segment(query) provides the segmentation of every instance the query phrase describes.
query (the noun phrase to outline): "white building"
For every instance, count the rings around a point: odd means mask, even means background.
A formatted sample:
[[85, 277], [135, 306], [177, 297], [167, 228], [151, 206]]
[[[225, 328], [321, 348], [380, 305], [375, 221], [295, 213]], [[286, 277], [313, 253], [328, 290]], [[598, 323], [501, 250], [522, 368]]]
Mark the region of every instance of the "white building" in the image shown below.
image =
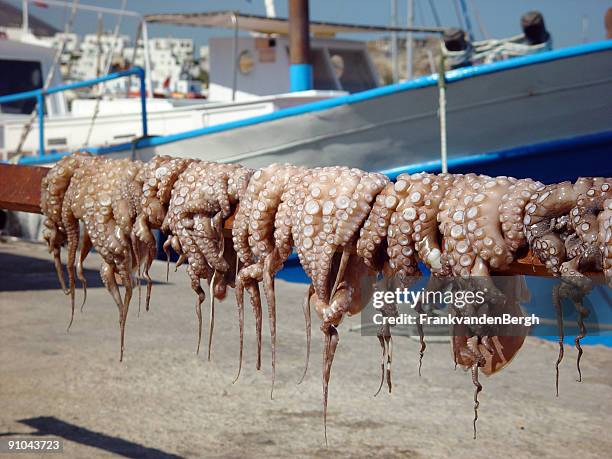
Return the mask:
[[[111, 33], [95, 34], [87, 34], [81, 38], [76, 34], [72, 33], [67, 34], [60, 32], [48, 37], [37, 37], [31, 34], [24, 36], [23, 29], [3, 27], [0, 31], [5, 33], [7, 38], [59, 49], [65, 40], [64, 51], [61, 57], [62, 71], [66, 80], [84, 80], [93, 79], [105, 72], [109, 54], [112, 52], [111, 69], [126, 68], [135, 65], [145, 68], [144, 47], [142, 40], [138, 42], [135, 53], [134, 45], [128, 35], [121, 35], [115, 38]], [[201, 83], [193, 78], [200, 75], [200, 70], [195, 64], [193, 39], [166, 37], [149, 39], [149, 47], [152, 83], [154, 92], [166, 94], [173, 93], [193, 93], [200, 94], [202, 90]], [[127, 80], [115, 80], [105, 84], [104, 92], [126, 91]], [[208, 62], [208, 47], [201, 47], [200, 53], [204, 52], [206, 62]], [[138, 90], [138, 80], [133, 78], [131, 90]]]

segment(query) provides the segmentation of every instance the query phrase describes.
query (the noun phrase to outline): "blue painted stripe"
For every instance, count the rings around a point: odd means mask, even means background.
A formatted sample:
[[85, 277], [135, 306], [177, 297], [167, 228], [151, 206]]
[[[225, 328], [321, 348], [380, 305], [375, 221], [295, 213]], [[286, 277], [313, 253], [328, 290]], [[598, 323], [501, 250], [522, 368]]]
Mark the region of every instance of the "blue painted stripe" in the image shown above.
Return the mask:
[[[448, 159], [447, 164], [450, 171], [457, 168], [463, 168], [496, 163], [503, 160], [524, 158], [553, 153], [563, 149], [578, 149], [588, 146], [604, 144], [612, 142], [612, 130], [598, 133], [550, 141], [495, 151], [484, 154], [463, 156], [456, 158]], [[400, 174], [406, 173], [410, 174], [420, 172], [428, 172], [435, 173], [441, 171], [441, 160], [436, 160], [380, 171], [380, 172], [388, 176], [391, 180], [395, 180]]]
[[15, 101], [38, 97], [40, 95], [49, 95], [69, 90], [88, 87], [93, 85], [128, 76], [136, 75], [142, 80], [144, 80], [145, 73], [141, 67], [136, 66], [126, 70], [112, 73], [97, 78], [60, 85], [45, 89], [39, 89], [1, 96], [0, 97], [0, 104]]
[[297, 92], [302, 91], [309, 90], [313, 89], [313, 70], [312, 65], [308, 64], [292, 64], [290, 67], [290, 88], [291, 92]]
[[[283, 109], [267, 114], [170, 135], [144, 139], [137, 142], [136, 149], [148, 148], [188, 139], [281, 119], [325, 110], [345, 105], [350, 105], [398, 93], [437, 85], [439, 75], [435, 74], [406, 82], [373, 89], [353, 94]], [[475, 77], [547, 62], [600, 52], [612, 50], [612, 40], [608, 40], [520, 57], [504, 61], [457, 69], [449, 71], [445, 74], [447, 82], [453, 82]], [[127, 142], [109, 147], [89, 148], [88, 151], [94, 154], [107, 154], [132, 150], [132, 144]]]

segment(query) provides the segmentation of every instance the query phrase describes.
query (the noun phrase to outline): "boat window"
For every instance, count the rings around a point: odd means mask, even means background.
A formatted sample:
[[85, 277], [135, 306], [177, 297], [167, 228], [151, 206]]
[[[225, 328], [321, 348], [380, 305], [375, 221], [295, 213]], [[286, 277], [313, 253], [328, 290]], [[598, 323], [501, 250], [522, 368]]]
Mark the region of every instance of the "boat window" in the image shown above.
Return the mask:
[[240, 53], [239, 58], [239, 69], [240, 73], [244, 75], [248, 75], [252, 71], [255, 64], [254, 60], [253, 55], [249, 50], [245, 50]]
[[330, 47], [329, 51], [331, 58], [332, 64], [340, 82], [343, 90], [353, 93], [369, 89], [376, 87], [376, 80], [368, 63], [365, 54], [362, 50], [334, 49]]
[[331, 69], [328, 63], [323, 49], [317, 48], [311, 49], [311, 54], [313, 69], [313, 79], [314, 89], [321, 90], [335, 90], [340, 89], [337, 85]]
[[[0, 95], [5, 95], [38, 89], [42, 87], [42, 74], [40, 61], [28, 61], [0, 59], [0, 75], [3, 75], [0, 79]], [[36, 99], [27, 99], [23, 100], [1, 104], [0, 109], [1, 113], [20, 114], [30, 114], [36, 106]]]

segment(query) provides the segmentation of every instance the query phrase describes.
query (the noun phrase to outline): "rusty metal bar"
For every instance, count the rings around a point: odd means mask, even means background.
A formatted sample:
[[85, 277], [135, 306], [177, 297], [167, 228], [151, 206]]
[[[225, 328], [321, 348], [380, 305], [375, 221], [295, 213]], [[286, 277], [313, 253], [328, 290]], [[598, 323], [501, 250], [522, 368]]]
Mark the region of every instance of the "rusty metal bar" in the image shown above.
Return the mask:
[[[41, 179], [50, 171], [46, 167], [0, 164], [0, 209], [37, 213], [41, 213], [40, 204]], [[551, 275], [536, 257], [530, 253], [512, 263], [508, 269], [495, 274], [508, 275], [521, 274], [533, 276], [543, 276], [550, 277]], [[226, 237], [230, 239], [234, 216], [233, 215], [225, 221], [224, 232]], [[602, 273], [589, 273], [589, 275], [599, 275]]]
[[33, 213], [41, 213], [40, 205], [41, 183], [42, 178], [48, 173], [49, 169], [45, 167], [26, 166], [18, 165], [0, 164], [0, 209], [4, 209], [16, 211], [21, 211]]

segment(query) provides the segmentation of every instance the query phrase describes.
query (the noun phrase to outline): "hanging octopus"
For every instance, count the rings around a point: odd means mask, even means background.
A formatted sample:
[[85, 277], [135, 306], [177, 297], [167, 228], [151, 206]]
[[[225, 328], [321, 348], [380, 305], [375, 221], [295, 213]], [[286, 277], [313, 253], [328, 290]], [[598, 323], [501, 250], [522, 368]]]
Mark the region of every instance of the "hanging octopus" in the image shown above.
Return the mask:
[[[261, 364], [261, 329], [262, 321], [261, 302], [257, 285], [263, 280], [264, 292], [268, 306], [271, 338], [272, 368], [272, 378], [271, 397], [272, 397], [275, 378], [276, 360], [276, 303], [274, 289], [274, 277], [277, 271], [281, 269], [284, 261], [291, 251], [291, 244], [286, 245], [275, 244], [274, 226], [277, 215], [281, 215], [279, 222], [283, 220], [282, 198], [292, 177], [301, 177], [305, 169], [287, 164], [273, 164], [254, 173], [244, 195], [234, 221], [233, 232], [234, 247], [242, 265], [237, 275], [236, 294], [240, 317], [240, 357], [241, 355], [237, 379], [239, 375], [242, 362], [243, 298], [245, 287], [249, 292], [256, 319], [257, 351], [257, 370]], [[279, 252], [287, 253], [282, 261]]]
[[[206, 297], [200, 283], [204, 278], [210, 286], [211, 311], [208, 349], [210, 354], [214, 322], [214, 299], [224, 298], [228, 287], [236, 287], [240, 333], [240, 360], [237, 379], [243, 362], [244, 290], [248, 291], [256, 320], [257, 370], [261, 365], [262, 312], [259, 285], [262, 281], [268, 306], [272, 354], [272, 390], [274, 386], [276, 362], [276, 306], [274, 278], [294, 248], [311, 282], [302, 305], [306, 324], [306, 374], [310, 351], [312, 307], [320, 318], [324, 337], [323, 366], [323, 416], [326, 433], [327, 405], [332, 364], [339, 340], [338, 327], [345, 316], [359, 314], [369, 299], [380, 274], [408, 289], [419, 277], [423, 265], [433, 274], [427, 288], [454, 292], [476, 290], [485, 292], [484, 303], [451, 304], [451, 314], [466, 317], [503, 314], [521, 315], [520, 302], [527, 298], [523, 278], [492, 279], [492, 272], [502, 272], [529, 248], [561, 282], [552, 293], [559, 320], [560, 348], [556, 372], [563, 356], [562, 298], [570, 297], [576, 305], [580, 330], [575, 343], [578, 350], [577, 368], [580, 376], [581, 339], [586, 333], [583, 321], [589, 311], [581, 305], [593, 282], [585, 273], [602, 271], [612, 287], [612, 179], [588, 178], [546, 186], [532, 180], [467, 174], [401, 174], [394, 184], [382, 175], [344, 167], [305, 168], [278, 163], [257, 171], [235, 165], [157, 156], [147, 163], [105, 159], [79, 154], [64, 158], [53, 167], [42, 183], [41, 208], [45, 217], [45, 236], [63, 290], [69, 295], [74, 312], [75, 277], [80, 279], [87, 294], [82, 262], [93, 247], [102, 257], [101, 277], [119, 308], [122, 359], [127, 315], [137, 274], [139, 290], [141, 269], [147, 281], [147, 310], [151, 292], [149, 270], [157, 249], [153, 230], [160, 229], [168, 234], [163, 250], [173, 249], [179, 254], [178, 266], [187, 261], [187, 272], [197, 296], [198, 350], [201, 342], [201, 304]], [[524, 333], [507, 333], [499, 328], [470, 324], [452, 328], [452, 350], [455, 363], [471, 370], [474, 389], [474, 437], [478, 417], [479, 373], [494, 374], [509, 364], [524, 342]], [[391, 392], [392, 339], [388, 324], [377, 331], [382, 350], [380, 392], [385, 380]], [[68, 285], [64, 279], [60, 256], [61, 245], [67, 244]], [[231, 243], [225, 240], [224, 228], [234, 215]], [[419, 373], [426, 344], [420, 327]], [[382, 310], [388, 318], [399, 314], [394, 304]]]
[[[135, 233], [138, 238], [149, 246], [154, 246], [156, 242], [152, 230], [162, 228], [166, 217], [173, 187], [179, 176], [193, 160], [163, 156], [155, 156], [142, 168], [141, 177], [143, 184], [141, 203], [135, 226]], [[169, 263], [168, 241], [165, 242], [164, 249], [168, 255]], [[178, 241], [172, 241], [178, 249]]]
[[[418, 207], [422, 204], [426, 190], [428, 191], [432, 181], [431, 175], [419, 173], [414, 175], [401, 174], [395, 183], [389, 183], [377, 197], [371, 212], [363, 226], [357, 245], [357, 253], [364, 258], [366, 264], [387, 276], [396, 276], [401, 287], [408, 288], [421, 276], [413, 238], [415, 227], [414, 223], [418, 217]], [[389, 393], [392, 389], [391, 374], [392, 352], [392, 341], [389, 323], [385, 322], [379, 329], [377, 335], [382, 350], [381, 369], [381, 379], [377, 395], [381, 389], [386, 376]], [[398, 313], [395, 306], [386, 304], [381, 311], [384, 316], [394, 316]], [[422, 327], [418, 325], [421, 342], [421, 356], [425, 346], [422, 336]], [[388, 262], [380, 262], [383, 255], [385, 245]]]
[[597, 177], [599, 178], [579, 178], [573, 185], [571, 182], [549, 185], [533, 195], [526, 209], [524, 220], [526, 226], [525, 233], [532, 251], [560, 281], [553, 290], [553, 303], [556, 309], [559, 334], [559, 354], [555, 364], [556, 374], [556, 392], [558, 396], [559, 382], [559, 367], [564, 355], [564, 339], [562, 298], [568, 298], [573, 302], [577, 315], [579, 333], [575, 339], [575, 346], [578, 352], [576, 364], [579, 377], [578, 382], [582, 379], [580, 363], [583, 352], [580, 341], [586, 334], [584, 320], [589, 312], [583, 305], [583, 299], [592, 289], [592, 280], [582, 272], [597, 271], [604, 269], [606, 253], [605, 213], [604, 209], [606, 200], [612, 196], [612, 179]]
[[[132, 232], [143, 183], [137, 180], [142, 163], [125, 160], [106, 160], [96, 159], [84, 164], [75, 173], [66, 193], [62, 208], [62, 221], [68, 236], [68, 260], [67, 264], [71, 291], [73, 298], [74, 280], [74, 264], [79, 241], [79, 220], [84, 223], [85, 232], [78, 263], [79, 277], [86, 288], [82, 271], [82, 262], [93, 247], [99, 252], [103, 260], [100, 272], [103, 282], [117, 305], [119, 313], [121, 351], [120, 361], [123, 357], [125, 338], [125, 326], [134, 282], [133, 273], [138, 267], [137, 260], [141, 259], [143, 254], [143, 246], [139, 244], [133, 245]], [[121, 281], [125, 291], [122, 299], [116, 278]], [[74, 299], [72, 303], [74, 310]]]
[[41, 181], [41, 198], [40, 203], [42, 214], [45, 215], [43, 237], [48, 245], [49, 253], [53, 254], [55, 270], [62, 289], [67, 294], [74, 295], [67, 289], [61, 263], [61, 247], [67, 238], [67, 234], [62, 222], [62, 208], [65, 196], [71, 180], [76, 171], [83, 163], [91, 159], [91, 155], [83, 153], [75, 153], [74, 155], [62, 157]]
[[161, 228], [165, 218], [171, 195], [172, 188], [179, 175], [192, 160], [174, 158], [167, 156], [155, 156], [142, 167], [137, 180], [143, 184], [140, 196], [140, 204], [137, 208], [136, 219], [132, 234], [132, 239], [140, 241], [145, 247], [145, 258], [142, 262], [144, 275], [147, 283], [147, 289], [146, 310], [149, 310], [152, 282], [149, 272], [151, 266], [157, 252], [157, 243], [152, 230]]
[[376, 278], [376, 273], [367, 267], [360, 256], [351, 255], [351, 248], [357, 239], [360, 228], [370, 211], [376, 195], [383, 189], [388, 180], [383, 175], [342, 167], [314, 168], [296, 184], [295, 202], [287, 207], [291, 227], [290, 232], [302, 266], [311, 280], [306, 307], [313, 307], [322, 321], [321, 328], [324, 335], [324, 358], [323, 377], [324, 423], [326, 427], [328, 387], [334, 355], [339, 340], [337, 328], [345, 315], [354, 315], [361, 311], [371, 296]]
[[[504, 271], [514, 259], [515, 253], [525, 242], [521, 239], [523, 210], [526, 200], [541, 184], [528, 180], [519, 180], [507, 177], [491, 177], [469, 174], [457, 178], [440, 204], [439, 223], [444, 239], [444, 253], [441, 258], [443, 265], [447, 265], [455, 277], [454, 282], [459, 284], [462, 290], [482, 291], [485, 295], [485, 303], [477, 306], [473, 304], [461, 309], [453, 308], [458, 315], [477, 316], [508, 307], [508, 299], [497, 287], [489, 275], [492, 270]], [[453, 340], [454, 361], [470, 368], [475, 389], [474, 398], [474, 437], [476, 433], [477, 410], [479, 405], [478, 394], [483, 389], [478, 380], [478, 370], [486, 365], [486, 352], [494, 357], [498, 351], [492, 344], [493, 336], [479, 327], [471, 327], [469, 331], [470, 338], [464, 343], [457, 339]], [[512, 337], [496, 336], [503, 345], [511, 346]]]
[[191, 280], [191, 285], [197, 296], [196, 309], [198, 320], [198, 338], [197, 353], [200, 347], [202, 323], [201, 305], [205, 298], [199, 279], [206, 279], [210, 286], [211, 307], [208, 357], [210, 361], [213, 328], [214, 324], [214, 298], [224, 299], [228, 285], [234, 287], [235, 262], [236, 256], [230, 245], [226, 246], [223, 228], [225, 221], [231, 216], [247, 186], [252, 170], [238, 165], [221, 164], [201, 161], [194, 161], [181, 173], [174, 184], [164, 228], [169, 233], [168, 240], [179, 246], [181, 258], [187, 258], [188, 262], [187, 272]]

